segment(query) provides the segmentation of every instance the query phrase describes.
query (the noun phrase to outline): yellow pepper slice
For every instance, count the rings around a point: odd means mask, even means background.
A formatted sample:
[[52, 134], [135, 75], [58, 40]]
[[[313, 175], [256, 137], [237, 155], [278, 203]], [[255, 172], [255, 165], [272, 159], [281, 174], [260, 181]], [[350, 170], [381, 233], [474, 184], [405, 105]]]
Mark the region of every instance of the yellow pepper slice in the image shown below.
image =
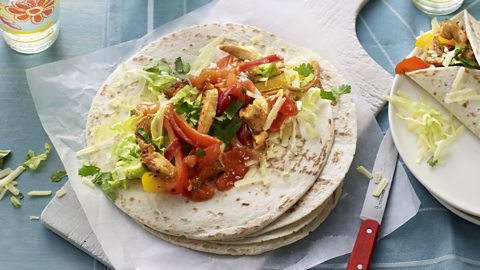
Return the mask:
[[455, 45], [455, 40], [451, 39], [447, 39], [442, 37], [442, 35], [441, 37], [439, 34], [438, 39], [442, 44], [445, 44], [453, 46]]
[[423, 34], [417, 38], [415, 46], [420, 48], [425, 47], [426, 47], [432, 44], [434, 36], [437, 33], [431, 30]]
[[157, 176], [156, 176], [151, 172], [145, 172], [142, 176], [142, 180], [141, 178], [143, 188], [145, 192], [152, 193], [160, 193], [165, 191], [165, 183], [162, 179]]

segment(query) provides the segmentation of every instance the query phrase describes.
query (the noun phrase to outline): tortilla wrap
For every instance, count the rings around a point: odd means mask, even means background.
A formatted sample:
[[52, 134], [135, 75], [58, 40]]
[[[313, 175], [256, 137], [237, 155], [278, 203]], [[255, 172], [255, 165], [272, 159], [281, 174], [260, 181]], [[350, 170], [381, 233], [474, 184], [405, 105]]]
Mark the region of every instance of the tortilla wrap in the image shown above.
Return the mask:
[[[452, 85], [457, 75], [458, 71], [461, 67], [446, 67], [442, 68], [434, 68], [414, 71], [406, 74], [409, 77], [424, 89], [457, 118], [462, 123], [478, 137], [480, 137], [480, 100], [472, 100], [461, 102], [446, 103], [445, 98], [448, 93], [452, 91]], [[477, 90], [480, 83], [480, 70], [466, 68], [465, 73], [462, 78], [462, 84], [464, 88], [470, 88], [475, 90], [479, 94]]]
[[[325, 102], [319, 108], [317, 125], [320, 137], [312, 141], [297, 137], [299, 155], [294, 155], [282, 147], [274, 156], [267, 161], [270, 187], [259, 185], [233, 189], [225, 192], [218, 192], [211, 200], [195, 203], [180, 196], [174, 196], [167, 194], [148, 194], [143, 191], [140, 182], [131, 181], [129, 189], [119, 191], [115, 204], [130, 217], [156, 231], [168, 234], [196, 239], [218, 240], [242, 237], [260, 230], [276, 219], [298, 201], [313, 184], [324, 166], [333, 142], [333, 123], [330, 102]], [[225, 35], [224, 43], [233, 44], [255, 48], [261, 55], [273, 50], [287, 59], [294, 59], [300, 50], [270, 33], [248, 26], [233, 24], [208, 24], [185, 29], [163, 37], [149, 45], [116, 70], [100, 89], [92, 104], [87, 123], [87, 143], [92, 146], [94, 139], [94, 132], [97, 127], [113, 122], [112, 119], [125, 117], [129, 112], [109, 107], [108, 103], [113, 97], [131, 99], [137, 94], [138, 85], [142, 83], [134, 80], [119, 86], [113, 79], [123, 70], [133, 68], [141, 68], [145, 60], [161, 59], [170, 64], [179, 56], [186, 62], [193, 62], [200, 49], [217, 37]], [[101, 151], [90, 156], [92, 163], [103, 168], [108, 158], [108, 151]], [[152, 100], [148, 93], [142, 93], [140, 100]], [[322, 194], [325, 201], [334, 191], [332, 187], [330, 194]], [[285, 163], [291, 164], [285, 172]], [[251, 40], [262, 40], [261, 44]]]
[[[476, 19], [470, 14], [469, 14], [467, 10], [463, 10], [451, 18], [448, 19], [458, 24], [463, 26], [465, 32], [468, 40], [472, 49], [477, 63], [479, 63], [480, 55], [480, 27]], [[415, 50], [408, 56], [416, 56], [421, 58], [425, 61], [425, 52], [423, 48], [416, 47]]]
[[225, 244], [197, 240], [163, 234], [144, 226], [145, 229], [154, 235], [164, 240], [180, 246], [204, 252], [229, 255], [255, 255], [267, 252], [293, 243], [308, 236], [313, 231], [325, 220], [338, 202], [341, 192], [341, 186], [331, 196], [327, 198], [325, 207], [322, 210], [316, 217], [316, 218], [301, 229], [288, 235], [278, 238], [262, 242], [256, 243], [232, 245], [233, 244], [223, 243]]

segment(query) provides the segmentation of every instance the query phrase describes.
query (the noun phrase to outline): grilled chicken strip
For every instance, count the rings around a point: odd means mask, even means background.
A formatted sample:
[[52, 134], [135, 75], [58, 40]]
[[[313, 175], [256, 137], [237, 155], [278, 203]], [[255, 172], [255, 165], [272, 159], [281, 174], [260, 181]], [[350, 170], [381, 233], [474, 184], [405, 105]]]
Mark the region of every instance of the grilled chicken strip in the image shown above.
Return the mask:
[[220, 44], [219, 49], [233, 56], [242, 60], [254, 60], [258, 58], [259, 57], [257, 53], [253, 51], [239, 46], [233, 45], [221, 45]]
[[[141, 159], [143, 164], [152, 172], [160, 177], [166, 181], [173, 181], [176, 176], [176, 170], [174, 165], [162, 155], [160, 153], [156, 152], [154, 146], [145, 142], [141, 135], [137, 132], [134, 132], [141, 151]], [[137, 125], [137, 128], [143, 128], [149, 135], [151, 122], [153, 117], [150, 115], [141, 118]]]
[[247, 107], [240, 110], [239, 115], [246, 123], [248, 127], [252, 130], [254, 134], [257, 134], [263, 131], [263, 127], [265, 123], [266, 119], [268, 115], [268, 112], [264, 111], [260, 105], [255, 104], [251, 104], [247, 106]]
[[218, 98], [218, 93], [216, 89], [211, 89], [213, 90], [208, 90], [204, 92], [204, 96], [202, 102], [202, 109], [200, 113], [197, 130], [201, 133], [207, 134], [211, 126], [216, 115], [217, 104]]

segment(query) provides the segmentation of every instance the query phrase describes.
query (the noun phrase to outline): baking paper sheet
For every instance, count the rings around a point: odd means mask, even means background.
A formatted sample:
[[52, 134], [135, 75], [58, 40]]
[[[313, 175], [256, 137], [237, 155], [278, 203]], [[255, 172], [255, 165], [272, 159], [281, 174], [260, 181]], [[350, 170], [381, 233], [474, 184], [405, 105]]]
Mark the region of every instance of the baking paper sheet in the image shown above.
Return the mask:
[[[73, 187], [91, 226], [109, 259], [116, 269], [285, 269], [301, 269], [310, 267], [329, 259], [351, 251], [360, 222], [359, 215], [365, 194], [368, 180], [353, 169], [347, 174], [343, 193], [338, 205], [324, 223], [308, 237], [294, 244], [262, 255], [237, 257], [206, 254], [175, 246], [158, 239], [146, 232], [114, 206], [99, 189], [93, 189], [81, 183], [81, 178], [76, 174], [80, 164], [74, 153], [85, 146], [85, 124], [89, 108], [97, 90], [110, 73], [120, 64], [151, 41], [165, 34], [189, 25], [207, 22], [237, 22], [253, 25], [273, 32], [293, 43], [305, 46], [334, 63], [342, 73], [341, 63], [336, 63], [334, 49], [324, 49], [329, 45], [321, 33], [314, 35], [319, 27], [305, 9], [304, 3], [300, 1], [260, 1], [248, 0], [244, 1], [223, 1], [215, 2], [161, 27], [144, 38], [101, 50], [88, 55], [53, 63], [27, 70], [28, 83], [42, 123], [65, 167]], [[416, 214], [420, 203], [402, 167], [398, 166], [381, 232], [382, 236], [389, 234]], [[371, 169], [383, 135], [374, 117], [361, 97], [356, 96], [359, 137], [357, 151], [352, 168], [360, 164]]]

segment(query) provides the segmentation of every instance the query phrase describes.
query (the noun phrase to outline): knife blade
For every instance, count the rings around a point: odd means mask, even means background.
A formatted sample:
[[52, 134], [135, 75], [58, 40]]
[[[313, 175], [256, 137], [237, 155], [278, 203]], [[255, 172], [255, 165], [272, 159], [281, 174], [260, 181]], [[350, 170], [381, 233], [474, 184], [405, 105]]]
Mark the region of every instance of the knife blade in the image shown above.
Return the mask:
[[390, 181], [378, 198], [372, 195], [378, 184], [376, 184], [372, 179], [369, 183], [360, 217], [363, 221], [362, 222], [347, 266], [347, 270], [364, 270], [369, 268], [380, 226], [386, 206], [392, 183], [398, 157], [398, 152], [394, 144], [390, 130], [387, 130], [378, 150], [372, 173], [381, 172], [382, 177]]

